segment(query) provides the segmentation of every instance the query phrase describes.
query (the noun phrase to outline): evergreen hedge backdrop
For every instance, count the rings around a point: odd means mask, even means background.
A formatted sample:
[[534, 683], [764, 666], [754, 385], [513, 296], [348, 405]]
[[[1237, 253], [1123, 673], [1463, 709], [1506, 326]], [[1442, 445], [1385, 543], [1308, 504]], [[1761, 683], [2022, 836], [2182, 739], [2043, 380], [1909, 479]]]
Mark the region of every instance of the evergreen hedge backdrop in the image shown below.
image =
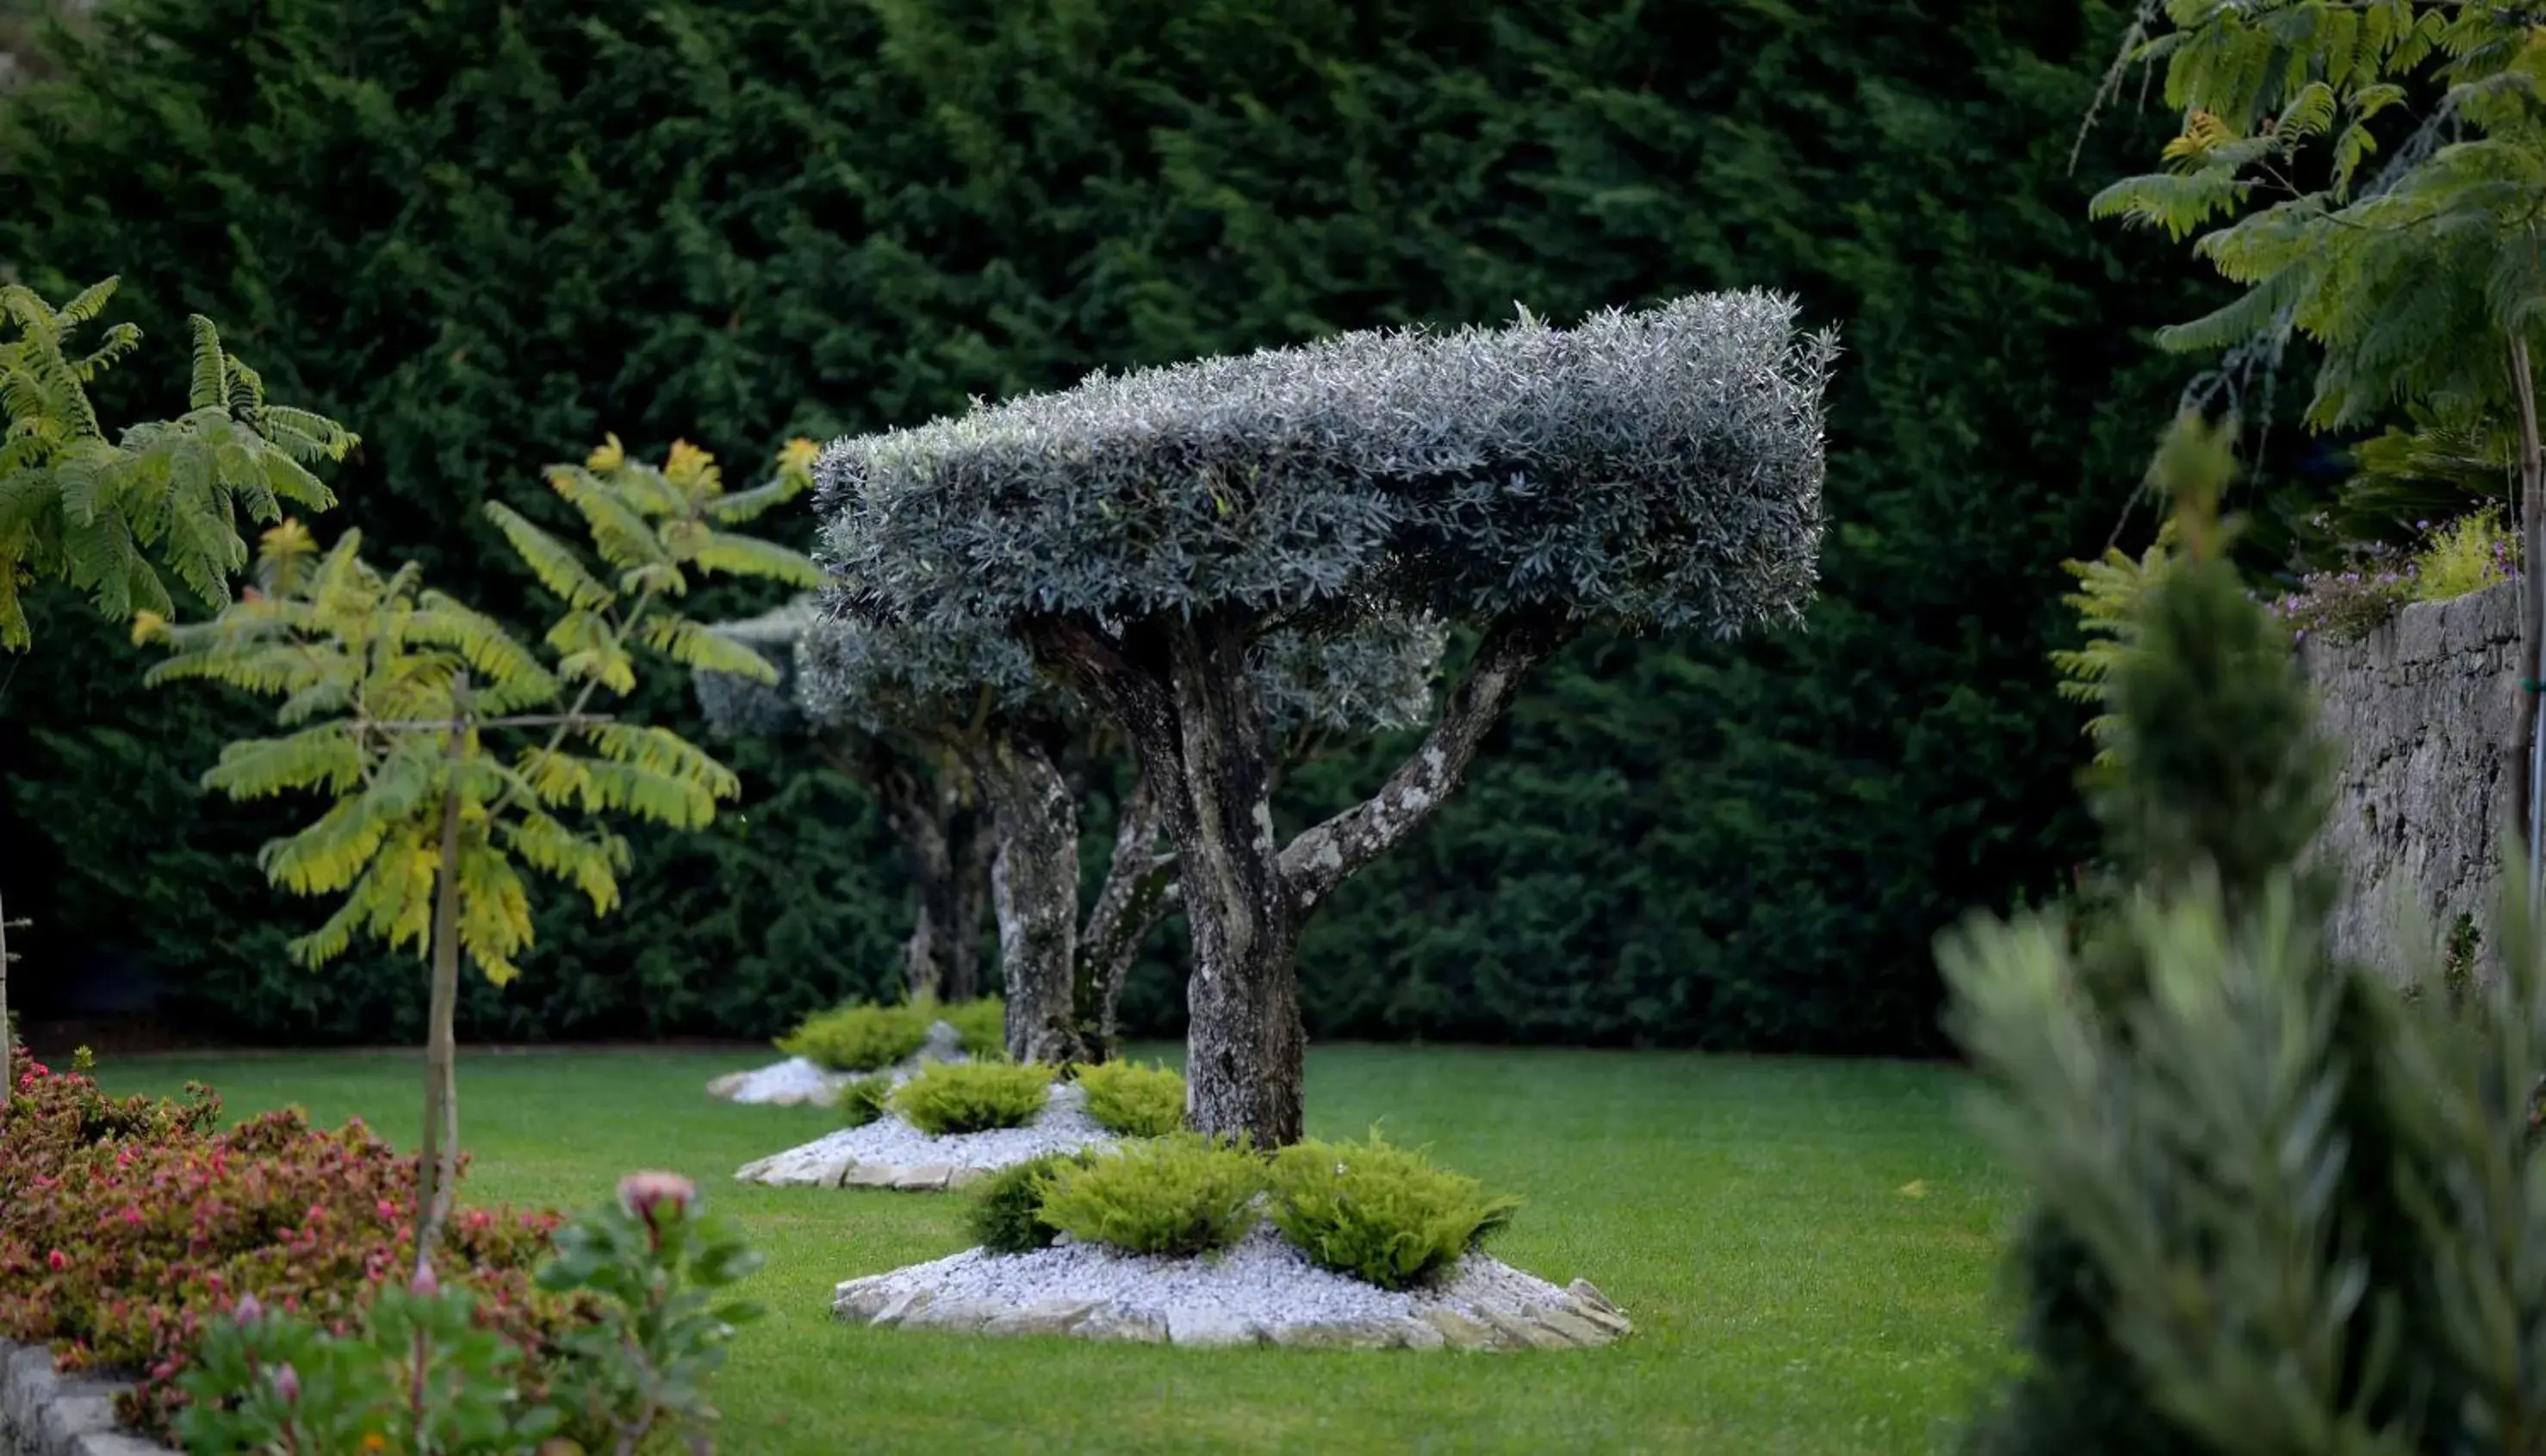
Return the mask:
[[[180, 402], [184, 312], [211, 313], [280, 397], [334, 413], [366, 438], [321, 534], [358, 524], [380, 553], [509, 615], [526, 600], [476, 506], [490, 496], [549, 511], [535, 472], [616, 431], [645, 453], [687, 436], [744, 471], [789, 435], [876, 428], [1080, 375], [1373, 324], [1557, 314], [1740, 283], [1783, 286], [1845, 331], [1832, 416], [1825, 591], [1805, 631], [1745, 643], [1587, 642], [1545, 674], [1432, 832], [1356, 881], [1312, 933], [1303, 974], [1312, 1034], [1918, 1053], [1937, 1047], [1930, 936], [1967, 907], [2050, 892], [2089, 848], [2073, 794], [2079, 715], [2056, 699], [2043, 653], [2066, 628], [2057, 561], [2105, 544], [2185, 367], [2151, 352], [2146, 329], [2197, 310], [2182, 250], [2085, 222], [2084, 198], [2151, 155], [2168, 118], [2109, 119], [2071, 176], [2069, 148], [2123, 22], [2111, 5], [2067, 0], [1843, 0], [1674, 5], [1536, 0], [753, 0], [519, 6], [472, 0], [111, 0], [59, 83], [0, 103], [0, 266], [54, 291], [114, 272], [150, 342], [104, 393], [116, 420]], [[0, 888], [40, 920], [15, 991], [39, 1015], [128, 975], [157, 980], [164, 1011], [193, 1029], [260, 1039], [413, 1038], [424, 980], [411, 960], [295, 970], [280, 949], [315, 913], [265, 888], [251, 855], [280, 823], [192, 787], [253, 707], [137, 686], [142, 659], [71, 602], [52, 603], [29, 658], [0, 666]], [[624, 910], [605, 923], [551, 895], [523, 981], [469, 992], [464, 1034], [477, 1038], [770, 1033], [808, 1008], [890, 984], [903, 893], [871, 805], [807, 760], [743, 746], [748, 807], [701, 836], [641, 840]], [[1382, 762], [1376, 753], [1321, 762], [1288, 786], [1296, 815], [1338, 803]], [[1142, 1031], [1180, 1030], [1181, 982], [1165, 954], [1144, 968], [1126, 1010]]]

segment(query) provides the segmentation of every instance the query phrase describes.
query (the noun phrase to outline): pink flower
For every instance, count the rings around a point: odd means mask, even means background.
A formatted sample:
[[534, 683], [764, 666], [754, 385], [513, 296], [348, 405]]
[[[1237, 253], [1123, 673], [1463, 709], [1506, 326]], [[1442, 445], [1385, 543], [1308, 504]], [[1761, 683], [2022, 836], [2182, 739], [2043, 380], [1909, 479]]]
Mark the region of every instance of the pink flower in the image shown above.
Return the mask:
[[262, 1318], [264, 1312], [261, 1304], [252, 1293], [240, 1299], [232, 1311], [235, 1322], [243, 1325], [253, 1323]]
[[376, 1210], [380, 1218], [386, 1222], [394, 1222], [397, 1216], [397, 1205], [393, 1200], [382, 1199], [377, 1202]]
[[409, 1287], [410, 1293], [419, 1297], [429, 1298], [438, 1296], [440, 1289], [438, 1278], [429, 1261], [420, 1261]]
[[287, 1362], [276, 1365], [269, 1376], [277, 1393], [285, 1403], [290, 1404], [297, 1402], [300, 1389], [299, 1381], [293, 1366]]
[[619, 1186], [620, 1198], [629, 1211], [651, 1226], [655, 1224], [653, 1209], [668, 1204], [675, 1215], [685, 1212], [697, 1193], [691, 1181], [675, 1173], [657, 1171], [634, 1173], [623, 1178]]
[[46, 1260], [48, 1268], [56, 1272], [64, 1271], [69, 1265], [70, 1260], [62, 1251], [55, 1249], [48, 1252]]

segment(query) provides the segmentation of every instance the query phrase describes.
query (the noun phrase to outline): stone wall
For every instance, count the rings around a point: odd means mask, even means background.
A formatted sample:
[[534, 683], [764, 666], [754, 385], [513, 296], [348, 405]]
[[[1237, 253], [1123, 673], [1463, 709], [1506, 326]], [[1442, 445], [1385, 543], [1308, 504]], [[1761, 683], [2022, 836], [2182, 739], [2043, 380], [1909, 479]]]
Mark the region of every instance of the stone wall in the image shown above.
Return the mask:
[[2404, 936], [2416, 906], [2433, 936], [2444, 935], [2463, 914], [2489, 930], [2498, 885], [2501, 837], [2516, 829], [2519, 816], [2509, 746], [2520, 699], [2517, 684], [2517, 587], [2506, 585], [2448, 602], [2408, 606], [2395, 620], [2357, 643], [2307, 642], [2300, 652], [2308, 677], [2322, 696], [2325, 726], [2346, 746], [2346, 757], [2324, 844], [2343, 866], [2348, 883], [2332, 930], [2333, 951], [2340, 956], [2389, 969], [2413, 964]]

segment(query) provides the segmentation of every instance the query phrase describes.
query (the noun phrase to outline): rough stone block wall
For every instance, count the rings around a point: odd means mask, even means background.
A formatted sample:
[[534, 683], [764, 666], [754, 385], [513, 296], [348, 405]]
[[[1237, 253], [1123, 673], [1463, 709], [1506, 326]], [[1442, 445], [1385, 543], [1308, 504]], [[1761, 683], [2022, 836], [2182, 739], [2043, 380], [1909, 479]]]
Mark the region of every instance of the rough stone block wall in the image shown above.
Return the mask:
[[169, 1456], [170, 1449], [118, 1428], [113, 1412], [114, 1397], [124, 1386], [107, 1377], [56, 1374], [49, 1349], [0, 1340], [0, 1456]]
[[2323, 845], [2342, 864], [2347, 883], [2332, 931], [2332, 950], [2339, 956], [2398, 971], [2436, 948], [2406, 946], [2407, 905], [2418, 907], [2432, 936], [2444, 936], [2462, 914], [2489, 930], [2500, 880], [2500, 846], [2519, 820], [2509, 746], [2520, 702], [2517, 668], [2517, 588], [2507, 584], [2450, 602], [2409, 605], [2394, 621], [2355, 643], [2310, 641], [2302, 645], [2301, 662], [2322, 698], [2325, 726], [2344, 744], [2346, 759]]

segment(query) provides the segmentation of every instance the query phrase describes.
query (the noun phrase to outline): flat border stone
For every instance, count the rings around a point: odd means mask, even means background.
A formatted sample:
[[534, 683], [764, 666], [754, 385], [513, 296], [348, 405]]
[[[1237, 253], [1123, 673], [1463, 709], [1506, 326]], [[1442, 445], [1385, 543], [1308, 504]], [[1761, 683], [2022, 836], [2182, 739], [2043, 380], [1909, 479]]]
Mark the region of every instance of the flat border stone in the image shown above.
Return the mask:
[[114, 1397], [130, 1387], [130, 1382], [102, 1375], [57, 1372], [52, 1352], [45, 1346], [0, 1340], [0, 1456], [166, 1456], [170, 1449], [118, 1426], [114, 1414]]

